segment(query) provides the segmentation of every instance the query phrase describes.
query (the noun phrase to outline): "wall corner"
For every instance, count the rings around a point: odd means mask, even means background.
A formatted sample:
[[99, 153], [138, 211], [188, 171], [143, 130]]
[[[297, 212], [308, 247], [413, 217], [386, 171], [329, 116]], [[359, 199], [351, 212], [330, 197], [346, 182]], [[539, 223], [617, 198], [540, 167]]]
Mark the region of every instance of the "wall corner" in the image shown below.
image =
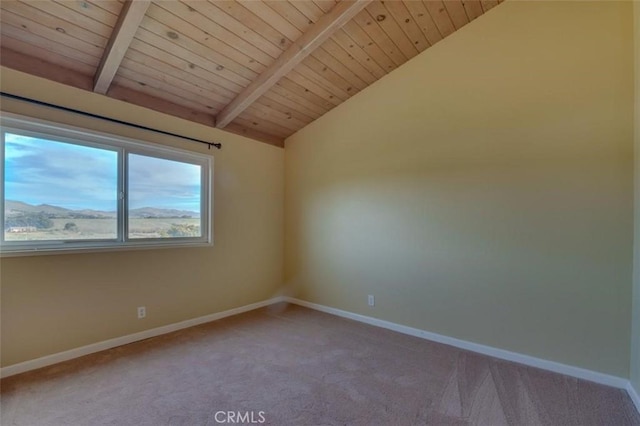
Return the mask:
[[634, 30], [634, 93], [634, 183], [634, 241], [633, 256], [634, 262], [632, 308], [632, 320], [630, 380], [636, 394], [640, 394], [640, 2], [633, 2]]

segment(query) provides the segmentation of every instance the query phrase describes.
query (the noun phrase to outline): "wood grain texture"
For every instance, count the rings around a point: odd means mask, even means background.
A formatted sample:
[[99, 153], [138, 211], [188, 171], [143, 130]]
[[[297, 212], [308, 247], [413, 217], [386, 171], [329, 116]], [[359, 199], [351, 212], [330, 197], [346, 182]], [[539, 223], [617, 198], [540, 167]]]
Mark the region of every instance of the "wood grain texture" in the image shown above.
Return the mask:
[[[237, 131], [249, 122], [252, 134], [259, 136], [276, 132], [278, 139], [300, 129], [364, 89], [418, 54], [499, 4], [497, 0], [304, 0], [180, 0], [164, 1], [142, 0], [50, 0], [46, 1], [4, 0], [0, 3], [0, 34], [5, 48], [84, 75], [93, 75], [95, 91], [107, 94], [112, 81], [127, 89], [202, 113], [216, 115], [221, 128], [242, 116], [234, 127]], [[22, 67], [24, 71], [41, 76], [47, 72]]]
[[94, 91], [103, 94], [107, 91], [138, 28], [151, 2], [150, 0], [127, 0], [124, 4], [116, 25], [103, 54], [94, 79]]
[[[152, 86], [143, 86], [137, 81], [118, 75], [109, 89], [106, 95], [110, 97], [207, 126], [214, 127], [214, 118], [209, 109], [200, 105], [193, 103], [188, 99], [169, 94]], [[93, 91], [93, 79], [91, 75], [67, 68], [47, 61], [39, 57], [30, 56], [3, 46], [0, 50], [0, 60], [4, 66], [84, 90]], [[241, 134], [259, 141], [281, 147], [285, 144], [283, 138], [266, 133], [259, 130], [246, 129], [241, 125], [235, 125], [232, 132], [237, 134]]]
[[309, 31], [305, 33], [288, 49], [263, 73], [255, 80], [233, 101], [223, 109], [216, 119], [216, 126], [222, 128], [228, 124], [244, 110], [249, 105], [268, 90], [295, 67], [316, 48], [326, 40], [338, 29], [369, 4], [370, 0], [359, 0], [352, 2], [342, 1], [328, 14], [323, 16]]

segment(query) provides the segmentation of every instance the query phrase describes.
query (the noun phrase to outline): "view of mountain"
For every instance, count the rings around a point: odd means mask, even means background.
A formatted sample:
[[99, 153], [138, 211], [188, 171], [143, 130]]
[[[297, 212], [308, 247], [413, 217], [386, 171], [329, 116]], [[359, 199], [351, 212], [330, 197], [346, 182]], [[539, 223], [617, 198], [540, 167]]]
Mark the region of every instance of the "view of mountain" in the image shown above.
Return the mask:
[[38, 213], [43, 212], [43, 213], [55, 215], [68, 213], [70, 210], [59, 207], [43, 204], [36, 206], [32, 205], [19, 201], [5, 200], [5, 214], [10, 215], [14, 214], [27, 213]]
[[[5, 200], [5, 213], [6, 217], [22, 215], [28, 213], [43, 213], [54, 218], [112, 218], [116, 217], [116, 211], [103, 211], [87, 209], [78, 210], [68, 209], [47, 204], [33, 205], [21, 201], [9, 200]], [[136, 218], [199, 218], [199, 212], [184, 210], [155, 208], [153, 207], [142, 207], [144, 208], [133, 209], [129, 211], [129, 217]]]

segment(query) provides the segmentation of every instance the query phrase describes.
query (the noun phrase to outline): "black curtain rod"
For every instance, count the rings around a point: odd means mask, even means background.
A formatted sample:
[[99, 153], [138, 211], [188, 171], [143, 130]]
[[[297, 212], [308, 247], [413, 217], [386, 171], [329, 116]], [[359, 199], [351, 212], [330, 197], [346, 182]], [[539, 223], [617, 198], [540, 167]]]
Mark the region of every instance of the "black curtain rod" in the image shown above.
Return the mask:
[[154, 132], [187, 140], [194, 142], [206, 144], [210, 150], [212, 146], [218, 149], [222, 149], [222, 144], [218, 143], [210, 142], [181, 135], [165, 131], [144, 126], [124, 121], [103, 116], [91, 113], [45, 102], [0, 91], [0, 96], [8, 98], [48, 107], [89, 117], [99, 119], [148, 131]]

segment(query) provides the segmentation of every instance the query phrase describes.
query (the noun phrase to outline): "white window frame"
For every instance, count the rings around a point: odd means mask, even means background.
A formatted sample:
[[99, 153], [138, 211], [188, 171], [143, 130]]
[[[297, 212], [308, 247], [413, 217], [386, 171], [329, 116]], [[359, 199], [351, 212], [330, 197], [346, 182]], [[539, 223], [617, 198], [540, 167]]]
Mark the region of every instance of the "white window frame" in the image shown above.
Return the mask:
[[[213, 173], [213, 156], [105, 133], [3, 112], [0, 118], [0, 221], [2, 225], [2, 232], [0, 236], [0, 257], [47, 254], [125, 250], [138, 249], [187, 247], [205, 247], [213, 245], [213, 223], [212, 219], [213, 203], [212, 183]], [[118, 152], [118, 164], [117, 237], [109, 240], [51, 240], [5, 241], [5, 132], [39, 137], [46, 139]], [[128, 238], [127, 232], [128, 222], [127, 214], [128, 210], [127, 178], [128, 174], [127, 154], [136, 154], [197, 165], [201, 166], [200, 237], [142, 238]]]

